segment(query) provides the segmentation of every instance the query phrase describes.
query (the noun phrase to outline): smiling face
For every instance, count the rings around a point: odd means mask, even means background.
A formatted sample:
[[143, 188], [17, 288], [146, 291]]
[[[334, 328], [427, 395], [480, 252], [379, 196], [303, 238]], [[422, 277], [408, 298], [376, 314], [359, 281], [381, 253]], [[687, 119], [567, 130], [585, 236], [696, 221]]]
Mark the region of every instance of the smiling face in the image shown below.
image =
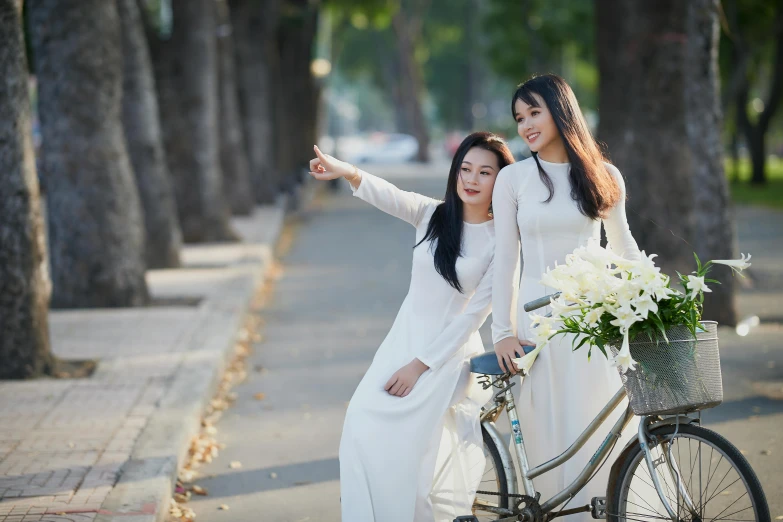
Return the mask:
[[466, 153], [459, 170], [457, 189], [458, 195], [464, 204], [470, 206], [475, 206], [488, 209], [492, 199], [492, 193], [497, 175], [500, 169], [497, 155], [493, 152], [477, 147], [473, 147]]
[[532, 106], [519, 99], [514, 102], [514, 116], [517, 123], [517, 131], [532, 151], [540, 154], [544, 152], [554, 144], [562, 144], [562, 140], [551, 113], [540, 95], [533, 94], [538, 106]]

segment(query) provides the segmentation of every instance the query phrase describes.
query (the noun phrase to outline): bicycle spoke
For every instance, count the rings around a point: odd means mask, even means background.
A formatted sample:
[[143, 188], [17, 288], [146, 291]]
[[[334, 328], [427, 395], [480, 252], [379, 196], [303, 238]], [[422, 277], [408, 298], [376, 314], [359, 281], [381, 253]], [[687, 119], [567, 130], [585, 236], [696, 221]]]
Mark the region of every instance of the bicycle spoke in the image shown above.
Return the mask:
[[724, 491], [725, 491], [734, 484], [740, 480], [741, 480], [741, 477], [738, 477], [735, 481], [728, 485], [722, 490], [719, 492], [712, 495], [707, 501], [708, 502], [719, 495]]
[[714, 518], [714, 520], [718, 520], [720, 516], [721, 515], [735, 504], [742, 498], [747, 495], [744, 495], [738, 498], [728, 506], [725, 508], [719, 513]]
[[[652, 510], [657, 514], [661, 516], [664, 516], [646, 501], [644, 497], [640, 496], [639, 497], [643, 502], [649, 506], [651, 510]], [[644, 509], [644, 507], [629, 500], [628, 499], [627, 503], [636, 506], [636, 507]]]
[[[705, 486], [705, 491], [706, 495], [709, 495], [709, 486], [712, 481], [712, 479], [718, 472], [720, 462], [724, 460], [722, 454], [717, 464], [712, 474], [708, 479], [708, 482], [706, 488]], [[713, 497], [711, 497], [706, 500], [707, 501], [703, 501], [702, 505], [706, 505], [706, 503]], [[718, 484], [713, 492], [716, 491], [720, 484]]]

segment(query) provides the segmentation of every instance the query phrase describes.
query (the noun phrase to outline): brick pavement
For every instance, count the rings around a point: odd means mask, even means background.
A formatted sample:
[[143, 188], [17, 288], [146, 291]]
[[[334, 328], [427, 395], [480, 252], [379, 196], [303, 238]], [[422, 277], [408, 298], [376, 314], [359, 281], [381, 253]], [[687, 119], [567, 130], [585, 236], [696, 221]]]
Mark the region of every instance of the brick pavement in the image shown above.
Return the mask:
[[[183, 257], [187, 266], [183, 269], [151, 271], [147, 273], [152, 296], [159, 299], [193, 297], [198, 299], [173, 301], [175, 306], [157, 306], [135, 309], [52, 311], [49, 317], [53, 353], [64, 359], [99, 359], [98, 369], [89, 379], [18, 381], [0, 381], [0, 522], [44, 522], [87, 521], [113, 514], [102, 507], [123, 473], [133, 476], [137, 469], [154, 468], [158, 463], [135, 458], [134, 450], [166, 401], [177, 384], [181, 367], [198, 369], [204, 377], [220, 371], [214, 356], [200, 355], [200, 351], [221, 349], [232, 344], [236, 324], [247, 310], [242, 304], [252, 295], [252, 276], [271, 259], [271, 245], [237, 244], [188, 247]], [[160, 503], [146, 500], [169, 493], [157, 491], [166, 481], [153, 484], [142, 477], [132, 485], [139, 490], [139, 501], [123, 507], [124, 520], [136, 514], [155, 521]], [[262, 209], [253, 216], [237, 221], [238, 229], [275, 239], [282, 224], [282, 210]], [[171, 419], [178, 424], [197, 422], [201, 397], [192, 397], [188, 408], [181, 408], [182, 419]], [[172, 430], [155, 430], [145, 438], [164, 448]], [[175, 400], [182, 406], [182, 390], [174, 390]], [[188, 441], [186, 433], [177, 444]]]

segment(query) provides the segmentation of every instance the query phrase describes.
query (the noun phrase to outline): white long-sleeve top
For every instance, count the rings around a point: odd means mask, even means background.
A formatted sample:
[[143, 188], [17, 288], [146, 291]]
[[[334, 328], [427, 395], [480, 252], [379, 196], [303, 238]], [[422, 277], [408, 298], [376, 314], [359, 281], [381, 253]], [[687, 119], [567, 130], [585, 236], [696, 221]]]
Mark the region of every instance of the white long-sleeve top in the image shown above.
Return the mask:
[[[416, 347], [413, 355], [432, 369], [436, 369], [457, 352], [483, 324], [491, 311], [494, 249], [494, 233], [492, 220], [479, 224], [464, 223], [462, 256], [458, 260], [456, 266], [458, 277], [463, 289], [462, 294], [448, 284], [436, 271], [434, 265], [434, 250], [428, 241], [415, 248], [409, 292], [399, 313], [410, 311], [411, 317], [422, 331], [421, 339], [411, 341], [411, 345]], [[425, 236], [430, 217], [440, 201], [416, 193], [404, 191], [384, 180], [368, 173], [362, 173], [362, 182], [353, 194], [383, 211], [407, 222], [416, 228], [415, 243], [419, 242]]]
[[[554, 267], [555, 263], [564, 263], [566, 255], [592, 238], [600, 239], [601, 225], [605, 227], [609, 247], [617, 254], [630, 259], [638, 259], [639, 249], [628, 227], [625, 208], [626, 194], [624, 180], [618, 169], [607, 162], [607, 169], [615, 178], [621, 190], [621, 198], [603, 220], [593, 220], [581, 213], [571, 195], [569, 176], [570, 163], [558, 164], [539, 160], [554, 184], [554, 195], [551, 201], [546, 203], [549, 192], [541, 180], [535, 160], [531, 158], [503, 168], [497, 178], [493, 194], [493, 206], [496, 240], [493, 292], [493, 315], [492, 334], [494, 343], [511, 336], [528, 337], [527, 317], [522, 308], [525, 303], [553, 292], [539, 284], [539, 280], [548, 267]], [[518, 282], [516, 276], [520, 261], [520, 242], [523, 267], [521, 277]]]

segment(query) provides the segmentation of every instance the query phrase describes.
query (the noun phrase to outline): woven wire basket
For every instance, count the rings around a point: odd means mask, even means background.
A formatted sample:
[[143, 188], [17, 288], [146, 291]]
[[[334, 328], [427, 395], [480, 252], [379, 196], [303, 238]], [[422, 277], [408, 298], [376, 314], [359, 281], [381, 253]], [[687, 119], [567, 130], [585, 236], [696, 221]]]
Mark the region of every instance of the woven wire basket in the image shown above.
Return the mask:
[[[649, 338], [646, 334], [641, 334], [630, 341], [630, 353], [637, 363], [636, 368], [620, 375], [635, 415], [645, 415], [686, 413], [714, 407], [722, 402], [723, 394], [716, 322], [703, 320], [702, 325], [706, 331], [697, 331], [696, 340], [686, 326], [674, 326], [666, 332], [669, 342], [664, 339]], [[611, 351], [615, 355], [619, 352], [618, 348], [611, 346]]]

